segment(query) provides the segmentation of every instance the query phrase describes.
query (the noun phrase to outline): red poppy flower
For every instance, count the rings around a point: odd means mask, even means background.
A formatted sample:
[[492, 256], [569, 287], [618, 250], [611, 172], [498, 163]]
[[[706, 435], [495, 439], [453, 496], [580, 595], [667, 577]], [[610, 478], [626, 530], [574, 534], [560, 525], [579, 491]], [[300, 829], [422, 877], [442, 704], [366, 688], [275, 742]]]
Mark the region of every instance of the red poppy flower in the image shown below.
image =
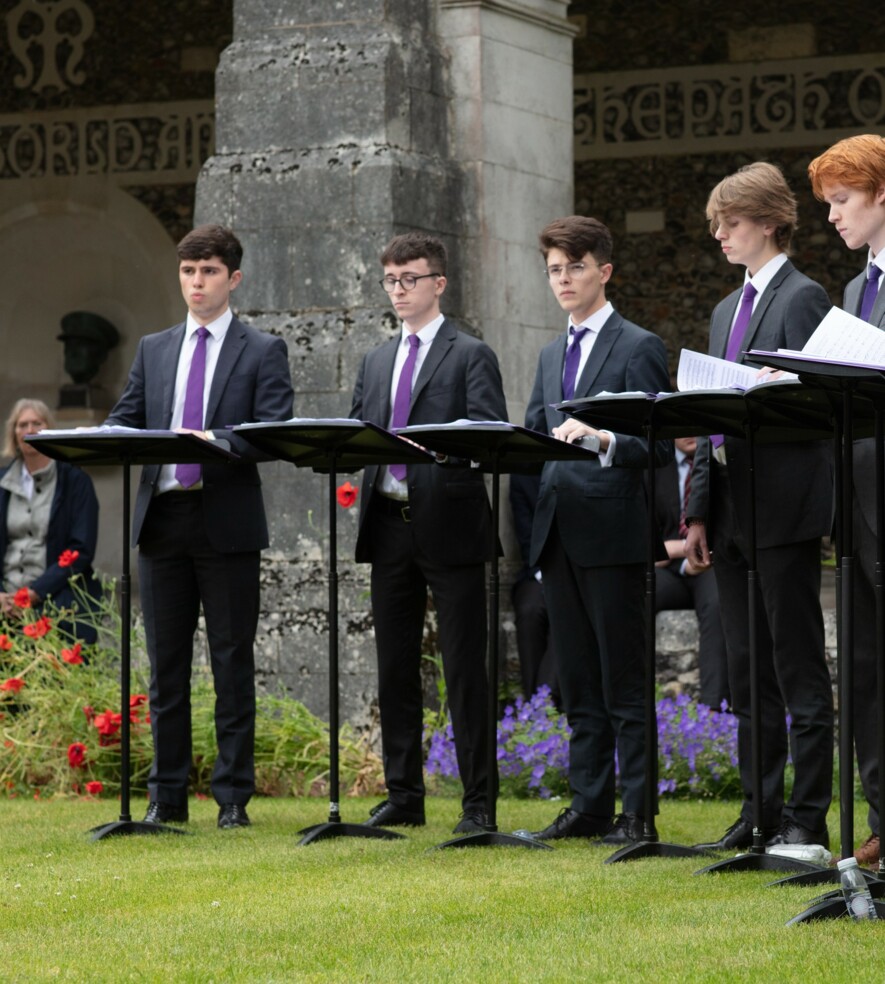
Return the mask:
[[88, 723], [92, 723], [94, 716], [94, 709], [89, 705], [84, 705], [82, 709]]
[[0, 650], [7, 651], [11, 650], [13, 647], [13, 643], [11, 639], [5, 634], [0, 634]]
[[82, 743], [76, 742], [69, 745], [67, 752], [69, 763], [72, 768], [82, 767], [85, 763], [86, 759], [86, 746]]
[[26, 587], [22, 587], [16, 591], [13, 597], [13, 603], [20, 608], [27, 609], [31, 607], [30, 590]]
[[104, 789], [102, 781], [93, 780], [86, 783], [85, 788], [88, 795], [99, 795]]
[[120, 727], [122, 718], [121, 714], [108, 710], [103, 713], [94, 716], [93, 723], [101, 735], [106, 736], [110, 736], [116, 733]]
[[129, 703], [131, 708], [142, 706], [147, 702], [147, 695], [143, 694], [135, 694], [130, 696]]
[[69, 567], [79, 558], [79, 551], [75, 550], [65, 549], [60, 555], [57, 562], [60, 567]]
[[358, 487], [353, 485], [348, 481], [337, 487], [336, 491], [338, 504], [343, 508], [349, 508], [353, 506], [356, 501], [358, 493]]
[[51, 628], [51, 621], [45, 616], [43, 616], [33, 623], [24, 626], [22, 631], [28, 636], [35, 639], [41, 638], [47, 634]]
[[84, 664], [84, 660], [81, 654], [81, 645], [78, 641], [72, 649], [62, 649], [61, 654], [63, 661], [69, 664], [74, 665]]
[[20, 678], [14, 677], [6, 679], [0, 686], [0, 691], [4, 691], [18, 694], [25, 685], [25, 681]]

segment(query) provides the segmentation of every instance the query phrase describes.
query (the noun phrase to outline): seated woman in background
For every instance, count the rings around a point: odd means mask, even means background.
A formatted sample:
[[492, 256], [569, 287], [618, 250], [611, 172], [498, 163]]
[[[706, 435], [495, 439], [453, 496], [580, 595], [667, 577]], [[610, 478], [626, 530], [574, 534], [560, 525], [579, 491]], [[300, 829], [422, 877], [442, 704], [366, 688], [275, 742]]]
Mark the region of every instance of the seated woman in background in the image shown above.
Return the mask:
[[[97, 541], [99, 505], [91, 478], [79, 468], [48, 458], [26, 442], [25, 437], [54, 426], [53, 416], [46, 404], [36, 399], [20, 399], [14, 405], [6, 422], [4, 454], [14, 458], [10, 465], [0, 471], [0, 613], [16, 616], [21, 610], [14, 603], [15, 592], [26, 587], [33, 607], [50, 598], [60, 608], [86, 604], [89, 598], [98, 599], [102, 588], [91, 567]], [[94, 642], [97, 634], [92, 626], [77, 623], [60, 625], [62, 629], [86, 643]], [[69, 581], [79, 573], [87, 595], [75, 596]], [[61, 565], [58, 559], [64, 555], [65, 560], [75, 557], [69, 564]]]

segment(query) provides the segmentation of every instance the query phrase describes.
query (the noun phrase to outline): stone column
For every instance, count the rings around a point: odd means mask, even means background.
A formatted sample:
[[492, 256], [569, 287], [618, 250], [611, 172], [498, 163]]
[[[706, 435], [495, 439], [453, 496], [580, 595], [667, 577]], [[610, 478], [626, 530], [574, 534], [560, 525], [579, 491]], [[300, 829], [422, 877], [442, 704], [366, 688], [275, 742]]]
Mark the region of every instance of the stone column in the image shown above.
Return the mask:
[[[361, 355], [398, 330], [379, 280], [378, 253], [393, 233], [425, 228], [446, 240], [452, 262], [444, 309], [492, 342], [514, 380], [507, 393], [518, 404], [530, 383], [523, 365], [535, 362], [537, 328], [544, 323], [543, 283], [521, 288], [539, 222], [569, 207], [571, 192], [571, 103], [570, 38], [563, 25], [564, 0], [536, 0], [532, 3], [436, 3], [423, 0], [234, 0], [234, 41], [222, 56], [216, 79], [216, 154], [206, 163], [198, 183], [196, 221], [219, 221], [235, 228], [245, 247], [244, 281], [235, 296], [240, 316], [257, 327], [283, 335], [289, 345], [298, 416], [346, 416]], [[260, 660], [268, 685], [275, 676], [319, 714], [327, 713], [327, 507], [325, 478], [278, 462], [263, 468], [272, 543], [263, 563], [263, 615], [259, 638]], [[363, 724], [375, 693], [374, 649], [367, 591], [368, 568], [351, 564], [357, 508], [338, 511], [341, 614], [340, 660], [343, 716]], [[519, 80], [516, 52], [555, 72], [560, 93], [539, 101]], [[547, 205], [516, 208], [510, 196], [545, 198]], [[557, 126], [564, 132], [547, 146]]]

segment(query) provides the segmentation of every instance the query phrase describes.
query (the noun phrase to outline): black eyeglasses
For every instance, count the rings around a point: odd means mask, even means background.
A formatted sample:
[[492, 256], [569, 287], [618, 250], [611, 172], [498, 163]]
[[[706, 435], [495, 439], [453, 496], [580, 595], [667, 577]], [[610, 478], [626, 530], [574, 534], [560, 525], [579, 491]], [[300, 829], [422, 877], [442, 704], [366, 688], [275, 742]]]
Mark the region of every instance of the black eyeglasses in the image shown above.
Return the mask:
[[392, 293], [395, 289], [397, 284], [400, 284], [403, 290], [408, 291], [412, 290], [416, 287], [418, 280], [430, 277], [439, 277], [443, 275], [436, 273], [431, 273], [423, 275], [404, 274], [400, 277], [396, 278], [391, 275], [386, 276], [378, 282], [387, 293]]

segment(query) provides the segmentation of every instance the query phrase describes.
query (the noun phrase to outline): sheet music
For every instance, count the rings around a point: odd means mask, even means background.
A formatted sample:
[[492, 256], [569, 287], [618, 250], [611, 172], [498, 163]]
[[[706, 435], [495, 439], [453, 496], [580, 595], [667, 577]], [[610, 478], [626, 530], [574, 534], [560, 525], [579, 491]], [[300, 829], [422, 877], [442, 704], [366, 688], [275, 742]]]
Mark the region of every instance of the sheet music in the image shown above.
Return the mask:
[[734, 388], [740, 390], [747, 390], [766, 378], [757, 378], [758, 368], [740, 364], [683, 348], [681, 352], [677, 372], [677, 389], [681, 392], [696, 390]]
[[[885, 367], [885, 332], [861, 319], [849, 314], [840, 308], [834, 307], [828, 313], [803, 347], [802, 354], [822, 360], [865, 366]], [[778, 350], [782, 354], [792, 354], [787, 350]]]
[[45, 429], [38, 432], [39, 436], [62, 437], [77, 437], [125, 435], [143, 435], [148, 436], [175, 435], [179, 432], [168, 430], [147, 430], [115, 425], [101, 425], [89, 427], [78, 427], [66, 429]]

